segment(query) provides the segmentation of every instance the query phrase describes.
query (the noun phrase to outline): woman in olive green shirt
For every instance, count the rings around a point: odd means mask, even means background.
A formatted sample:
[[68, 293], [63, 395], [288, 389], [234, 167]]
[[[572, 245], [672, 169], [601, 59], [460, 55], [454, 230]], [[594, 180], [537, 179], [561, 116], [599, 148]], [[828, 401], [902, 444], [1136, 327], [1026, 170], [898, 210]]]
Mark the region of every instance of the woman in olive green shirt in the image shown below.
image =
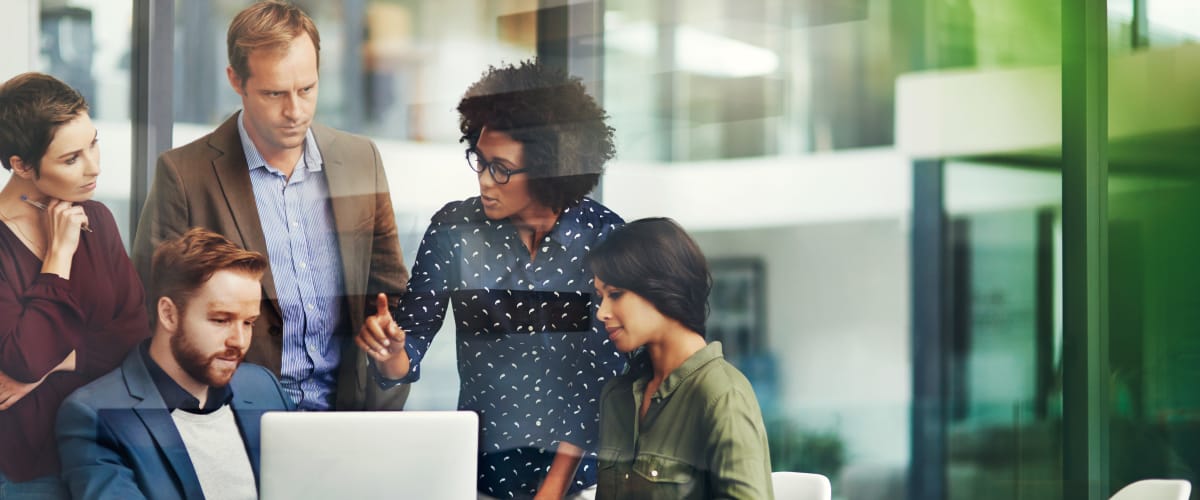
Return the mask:
[[719, 341], [708, 344], [703, 335], [711, 277], [704, 257], [695, 242], [671, 219], [659, 218], [634, 221], [614, 231], [588, 255], [600, 304], [598, 315], [618, 351], [635, 352], [629, 372], [608, 382], [601, 395], [598, 499], [688, 499], [731, 498], [760, 500], [773, 498], [768, 444], [759, 407], [748, 379], [723, 358]]

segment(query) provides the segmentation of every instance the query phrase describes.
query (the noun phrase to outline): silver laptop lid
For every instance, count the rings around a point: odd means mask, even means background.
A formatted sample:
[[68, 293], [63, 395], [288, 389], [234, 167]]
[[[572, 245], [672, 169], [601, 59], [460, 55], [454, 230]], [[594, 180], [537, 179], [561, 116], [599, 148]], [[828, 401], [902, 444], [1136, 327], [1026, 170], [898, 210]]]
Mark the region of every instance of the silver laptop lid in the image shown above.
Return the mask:
[[468, 500], [476, 498], [476, 472], [478, 441], [478, 416], [472, 412], [377, 411], [371, 412], [273, 412], [264, 415], [262, 421], [260, 499], [265, 500], [330, 499], [397, 499]]

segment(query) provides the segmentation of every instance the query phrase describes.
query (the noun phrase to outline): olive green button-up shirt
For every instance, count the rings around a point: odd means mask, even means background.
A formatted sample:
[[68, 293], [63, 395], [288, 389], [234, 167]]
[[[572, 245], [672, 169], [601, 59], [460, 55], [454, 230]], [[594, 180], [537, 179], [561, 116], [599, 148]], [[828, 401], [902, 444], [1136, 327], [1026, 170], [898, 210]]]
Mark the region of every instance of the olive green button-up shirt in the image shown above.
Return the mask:
[[597, 499], [772, 499], [771, 468], [765, 429], [757, 400], [746, 377], [723, 358], [720, 342], [713, 342], [693, 355], [667, 377], [654, 394], [645, 418], [639, 421], [638, 412], [652, 373], [646, 360], [635, 361], [628, 373], [612, 380], [604, 388], [601, 398], [599, 464]]

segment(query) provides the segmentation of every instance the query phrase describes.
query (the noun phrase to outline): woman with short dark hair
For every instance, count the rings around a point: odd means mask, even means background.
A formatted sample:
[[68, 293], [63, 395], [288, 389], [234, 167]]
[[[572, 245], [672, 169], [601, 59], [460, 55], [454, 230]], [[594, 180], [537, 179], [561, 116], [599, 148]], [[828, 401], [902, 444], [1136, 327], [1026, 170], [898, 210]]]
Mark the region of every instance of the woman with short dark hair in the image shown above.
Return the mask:
[[114, 218], [105, 206], [92, 200], [100, 171], [97, 129], [90, 120], [86, 100], [74, 89], [54, 77], [39, 73], [24, 73], [0, 85], [0, 163], [12, 173], [0, 193], [0, 319], [0, 493], [0, 498], [65, 498], [66, 486], [61, 482], [54, 427], [58, 407], [70, 392], [116, 367], [135, 343], [149, 335], [142, 287], [126, 253]]
[[703, 499], [711, 498], [772, 499], [770, 454], [760, 409], [748, 379], [723, 358], [720, 342], [707, 343], [704, 336], [711, 277], [705, 258], [696, 243], [671, 219], [655, 218], [637, 220], [616, 230], [590, 253], [588, 258], [600, 304], [598, 314], [611, 341], [620, 352], [636, 352], [629, 372], [607, 383], [602, 393], [597, 499]]
[[416, 381], [420, 375], [420, 363], [451, 304], [454, 310], [458, 367], [461, 382], [458, 408], [478, 412], [481, 426], [477, 489], [481, 498], [562, 498], [588, 495], [596, 481], [595, 448], [600, 388], [625, 367], [591, 313], [591, 275], [582, 264], [587, 252], [624, 221], [601, 204], [584, 196], [597, 184], [604, 165], [613, 155], [612, 130], [605, 123], [607, 116], [576, 77], [534, 61], [515, 65], [491, 68], [466, 93], [458, 107], [467, 166], [477, 175], [480, 195], [446, 205], [433, 218], [418, 251], [408, 289], [392, 319], [384, 297], [357, 337], [358, 345], [372, 356], [385, 384]]

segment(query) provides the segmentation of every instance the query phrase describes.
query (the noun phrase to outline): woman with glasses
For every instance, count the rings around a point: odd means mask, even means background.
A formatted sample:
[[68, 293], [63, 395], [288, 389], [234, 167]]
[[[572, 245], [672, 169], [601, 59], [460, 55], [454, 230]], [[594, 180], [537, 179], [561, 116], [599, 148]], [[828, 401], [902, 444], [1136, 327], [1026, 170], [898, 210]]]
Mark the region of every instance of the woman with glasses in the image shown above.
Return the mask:
[[609, 337], [619, 351], [635, 353], [629, 371], [605, 385], [601, 399], [598, 499], [733, 499], [762, 500], [773, 498], [768, 444], [760, 408], [750, 383], [738, 369], [724, 359], [720, 342], [707, 343], [704, 335], [711, 278], [706, 260], [695, 241], [671, 219], [655, 218], [636, 220], [616, 230], [588, 256], [599, 302], [598, 315]]
[[460, 387], [458, 409], [475, 411], [480, 415], [479, 498], [554, 498], [591, 496], [596, 479], [594, 448], [597, 437], [598, 401], [601, 386], [624, 369], [624, 363], [593, 316], [591, 275], [582, 264], [586, 254], [623, 220], [585, 195], [598, 184], [604, 163], [613, 156], [612, 129], [605, 124], [606, 115], [577, 79], [534, 61], [515, 65], [489, 69], [466, 93], [458, 107], [467, 166], [477, 175], [480, 195], [446, 205], [434, 216], [419, 248], [408, 289], [397, 309], [388, 314], [386, 298], [380, 295], [377, 314], [369, 318], [355, 340], [374, 360], [382, 385], [416, 381], [420, 376], [420, 364], [449, 307], [453, 306]]
[[100, 172], [98, 136], [83, 96], [62, 81], [42, 73], [24, 73], [0, 85], [0, 162], [11, 174], [0, 193], [0, 319], [0, 499], [38, 498], [43, 499], [67, 498], [67, 488], [61, 480], [54, 426], [59, 405], [72, 391], [116, 367], [138, 341], [150, 335], [142, 286], [126, 253], [115, 220], [107, 207], [93, 200]]

